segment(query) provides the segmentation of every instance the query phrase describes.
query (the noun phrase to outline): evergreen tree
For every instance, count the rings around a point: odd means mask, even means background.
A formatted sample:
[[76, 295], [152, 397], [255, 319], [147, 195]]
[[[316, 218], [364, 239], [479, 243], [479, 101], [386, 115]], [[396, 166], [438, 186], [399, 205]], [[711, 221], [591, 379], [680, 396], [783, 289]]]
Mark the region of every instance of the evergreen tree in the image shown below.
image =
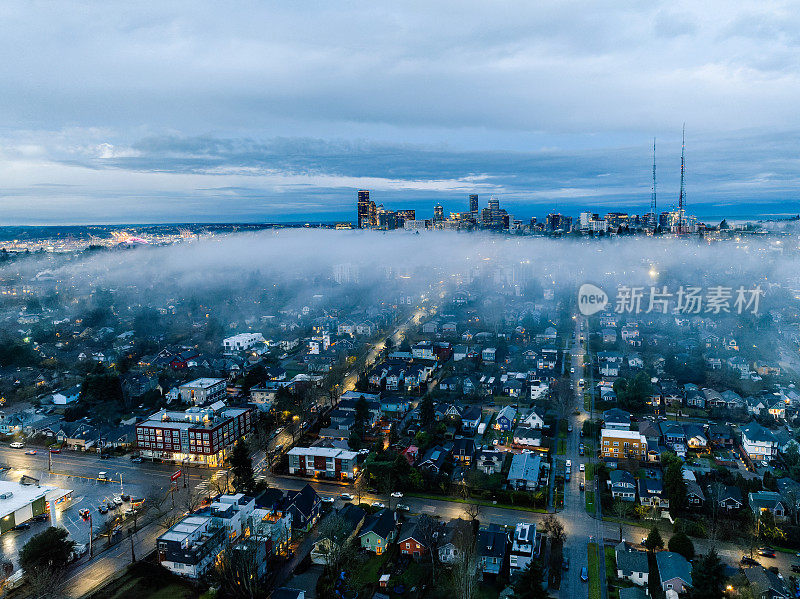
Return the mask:
[[255, 487], [255, 480], [251, 457], [247, 445], [244, 440], [240, 438], [236, 443], [230, 457], [230, 465], [233, 478], [232, 483], [237, 492], [248, 493], [252, 492]]
[[687, 594], [687, 599], [722, 599], [725, 595], [725, 581], [724, 566], [717, 555], [716, 550], [712, 547], [708, 554], [703, 556], [698, 559], [692, 572], [692, 585]]
[[33, 536], [22, 548], [20, 552], [20, 565], [27, 574], [39, 570], [46, 569], [57, 570], [65, 567], [69, 562], [75, 542], [68, 539], [68, 532], [65, 528], [55, 527], [51, 527]]
[[420, 419], [423, 427], [430, 428], [435, 422], [435, 410], [432, 398], [429, 395], [423, 398], [420, 404]]
[[653, 552], [657, 549], [661, 549], [664, 547], [664, 543], [659, 531], [655, 524], [650, 531], [644, 543], [645, 547], [650, 551]]
[[668, 547], [669, 551], [677, 553], [681, 555], [690, 561], [694, 558], [695, 552], [693, 544], [690, 538], [684, 532], [680, 532], [673, 535], [668, 542]]
[[514, 595], [515, 599], [547, 599], [549, 596], [543, 585], [544, 574], [542, 565], [538, 559], [533, 559], [525, 569], [521, 573], [519, 578], [514, 586]]

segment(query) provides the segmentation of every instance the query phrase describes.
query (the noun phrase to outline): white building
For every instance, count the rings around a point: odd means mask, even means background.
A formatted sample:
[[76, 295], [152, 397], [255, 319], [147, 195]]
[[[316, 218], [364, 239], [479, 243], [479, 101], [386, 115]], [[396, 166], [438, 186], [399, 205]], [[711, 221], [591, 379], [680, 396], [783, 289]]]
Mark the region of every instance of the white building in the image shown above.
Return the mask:
[[221, 399], [226, 395], [227, 385], [225, 379], [215, 378], [199, 378], [184, 384], [179, 387], [179, 396], [182, 402], [198, 405], [211, 403]]
[[515, 528], [510, 555], [510, 570], [512, 575], [525, 569], [533, 559], [536, 545], [536, 523], [518, 523]]
[[248, 350], [257, 345], [266, 343], [266, 340], [261, 333], [240, 333], [238, 334], [224, 339], [222, 343], [223, 347], [226, 352], [235, 352]]

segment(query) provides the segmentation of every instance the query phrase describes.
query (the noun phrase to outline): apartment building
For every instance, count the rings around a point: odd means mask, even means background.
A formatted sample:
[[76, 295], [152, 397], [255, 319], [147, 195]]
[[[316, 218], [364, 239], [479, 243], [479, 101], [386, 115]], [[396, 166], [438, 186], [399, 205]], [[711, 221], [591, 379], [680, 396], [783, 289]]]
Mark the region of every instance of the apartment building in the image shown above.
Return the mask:
[[213, 565], [216, 559], [226, 546], [226, 530], [209, 516], [191, 515], [186, 517], [174, 525], [157, 539], [157, 557], [159, 564], [178, 575], [193, 579], [197, 579], [204, 575]]
[[510, 555], [510, 569], [512, 574], [526, 569], [532, 560], [534, 556], [536, 548], [536, 523], [518, 523], [515, 528]]
[[323, 447], [294, 447], [287, 453], [289, 461], [289, 473], [316, 477], [353, 480], [357, 471], [357, 452], [335, 448]]
[[245, 351], [257, 345], [266, 343], [265, 339], [261, 333], [241, 333], [224, 339], [222, 343], [224, 350], [228, 352]]
[[142, 457], [206, 465], [214, 468], [222, 465], [236, 441], [246, 436], [251, 432], [253, 424], [253, 410], [246, 408], [227, 408], [223, 402], [217, 402], [205, 408], [192, 407], [185, 411], [168, 411], [164, 409], [152, 415], [145, 421], [136, 425], [137, 445]]
[[225, 379], [215, 378], [199, 378], [184, 384], [179, 387], [179, 397], [182, 402], [197, 405], [203, 405], [223, 399], [226, 394], [227, 383]]
[[605, 428], [601, 430], [601, 445], [602, 457], [605, 459], [632, 459], [645, 460], [647, 455], [647, 442], [645, 436], [638, 431], [630, 431], [610, 429]]

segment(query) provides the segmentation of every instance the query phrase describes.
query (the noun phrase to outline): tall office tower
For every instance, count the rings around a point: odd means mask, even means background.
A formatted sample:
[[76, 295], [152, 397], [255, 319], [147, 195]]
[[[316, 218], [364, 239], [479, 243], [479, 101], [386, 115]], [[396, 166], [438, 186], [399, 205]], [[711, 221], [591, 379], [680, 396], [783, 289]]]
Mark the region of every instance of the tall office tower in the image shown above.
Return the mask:
[[357, 193], [357, 228], [367, 228], [371, 226], [370, 211], [370, 205], [371, 203], [369, 195], [369, 190], [359, 190]]
[[478, 194], [470, 194], [469, 197], [470, 212], [477, 217], [477, 214], [479, 210], [479, 198]]
[[442, 221], [444, 220], [443, 211], [443, 207], [439, 204], [437, 204], [434, 208], [434, 220], [437, 221]]
[[593, 219], [593, 214], [590, 212], [580, 212], [580, 231], [589, 231], [591, 227], [591, 222]]

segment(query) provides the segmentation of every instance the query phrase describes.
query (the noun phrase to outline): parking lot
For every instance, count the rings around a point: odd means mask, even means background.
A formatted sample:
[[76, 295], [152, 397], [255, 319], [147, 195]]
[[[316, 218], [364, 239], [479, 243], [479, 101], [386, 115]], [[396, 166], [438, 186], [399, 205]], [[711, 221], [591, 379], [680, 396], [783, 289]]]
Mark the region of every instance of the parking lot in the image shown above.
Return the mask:
[[[121, 486], [118, 474], [115, 479], [104, 482], [82, 476], [67, 476], [27, 470], [10, 469], [0, 472], [0, 479], [18, 482], [23, 475], [38, 479], [40, 484], [73, 490], [72, 497], [57, 507], [57, 520], [55, 524], [65, 527], [74, 542], [88, 546], [90, 525], [88, 520], [84, 521], [79, 514], [81, 510], [88, 509], [92, 517], [92, 524], [95, 534], [116, 522], [120, 521], [131, 508], [130, 502], [123, 502], [122, 506], [110, 510], [104, 515], [98, 509], [101, 505], [108, 504], [114, 505], [114, 497], [124, 494], [137, 498], [144, 498], [158, 493], [158, 487], [143, 488], [140, 484], [128, 484], [123, 480]], [[29, 528], [7, 532], [0, 537], [0, 551], [3, 559], [10, 561], [17, 565], [19, 550], [32, 536], [46, 529], [51, 524], [50, 520], [43, 522], [28, 521]], [[110, 469], [107, 474], [110, 478], [116, 475]]]

